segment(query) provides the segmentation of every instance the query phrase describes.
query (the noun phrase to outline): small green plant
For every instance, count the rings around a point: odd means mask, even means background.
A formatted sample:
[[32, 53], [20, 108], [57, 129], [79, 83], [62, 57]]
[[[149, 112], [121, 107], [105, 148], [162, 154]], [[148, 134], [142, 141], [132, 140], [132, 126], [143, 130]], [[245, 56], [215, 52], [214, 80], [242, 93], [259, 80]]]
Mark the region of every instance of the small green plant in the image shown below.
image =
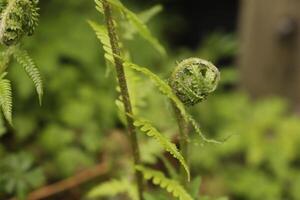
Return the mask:
[[[89, 23], [95, 32], [102, 45], [105, 52], [104, 56], [109, 63], [115, 66], [118, 83], [118, 90], [120, 94], [117, 104], [121, 112], [128, 131], [131, 144], [134, 163], [137, 190], [137, 199], [144, 200], [144, 190], [142, 178], [142, 172], [146, 180], [152, 178], [154, 183], [172, 193], [174, 197], [184, 200], [192, 199], [184, 187], [176, 180], [172, 180], [166, 177], [159, 172], [143, 167], [141, 162], [138, 138], [135, 127], [139, 128], [140, 132], [144, 133], [148, 136], [156, 139], [166, 151], [179, 161], [185, 173], [181, 178], [190, 181], [190, 173], [188, 165], [186, 161], [187, 153], [183, 153], [183, 149], [187, 147], [188, 138], [180, 138], [180, 142], [185, 141], [181, 146], [182, 153], [178, 150], [177, 146], [166, 137], [147, 120], [145, 120], [134, 113], [135, 107], [133, 103], [132, 96], [134, 96], [129, 89], [127, 71], [134, 71], [143, 75], [151, 80], [156, 85], [158, 90], [172, 102], [174, 108], [177, 112], [176, 116], [180, 117], [178, 123], [191, 124], [194, 128], [196, 132], [200, 135], [204, 142], [221, 143], [217, 141], [207, 139], [202, 133], [197, 123], [190, 114], [186, 111], [185, 105], [193, 105], [205, 99], [207, 95], [215, 90], [220, 77], [217, 68], [212, 64], [204, 60], [196, 58], [187, 59], [178, 65], [170, 79], [169, 84], [145, 67], [140, 66], [130, 61], [130, 54], [124, 46], [121, 40], [123, 35], [119, 34], [121, 21], [125, 17], [125, 21], [129, 23], [130, 34], [138, 33], [151, 44], [163, 56], [166, 54], [164, 49], [152, 35], [143, 21], [133, 12], [128, 9], [118, 0], [96, 0], [96, 8], [104, 17], [105, 21], [105, 25], [101, 25], [95, 22], [89, 21]], [[108, 196], [124, 192], [129, 189], [124, 184], [123, 189], [119, 187], [121, 182], [112, 181], [100, 185], [93, 189], [88, 196], [92, 198], [103, 195]], [[107, 191], [110, 187], [106, 185], [118, 185], [118, 191]], [[180, 132], [184, 128], [179, 125]], [[128, 32], [124, 31], [126, 36]]]
[[33, 34], [36, 27], [38, 23], [38, 6], [37, 8], [38, 0], [0, 0], [0, 41], [4, 48], [0, 55], [0, 102], [2, 110], [7, 121], [12, 125], [12, 98], [11, 85], [10, 81], [6, 78], [8, 66], [13, 58], [22, 66], [29, 77], [33, 82], [36, 88], [39, 97], [39, 101], [41, 105], [43, 93], [43, 85], [40, 73], [38, 69], [33, 61], [29, 56], [27, 52], [21, 48], [21, 41], [24, 36], [29, 36]]
[[[185, 106], [192, 106], [202, 101], [211, 93], [217, 88], [218, 83], [220, 79], [220, 74], [217, 68], [211, 63], [205, 60], [198, 58], [190, 58], [184, 60], [177, 65], [174, 70], [169, 80], [169, 84], [178, 98], [183, 102]], [[179, 130], [180, 134], [180, 148], [183, 155], [185, 159], [189, 162], [189, 147], [188, 124], [176, 106], [173, 104], [174, 113], [177, 120]], [[188, 184], [184, 176], [184, 170], [181, 170], [181, 182], [186, 188]], [[186, 165], [185, 168], [189, 168]], [[191, 121], [194, 123], [194, 120]]]

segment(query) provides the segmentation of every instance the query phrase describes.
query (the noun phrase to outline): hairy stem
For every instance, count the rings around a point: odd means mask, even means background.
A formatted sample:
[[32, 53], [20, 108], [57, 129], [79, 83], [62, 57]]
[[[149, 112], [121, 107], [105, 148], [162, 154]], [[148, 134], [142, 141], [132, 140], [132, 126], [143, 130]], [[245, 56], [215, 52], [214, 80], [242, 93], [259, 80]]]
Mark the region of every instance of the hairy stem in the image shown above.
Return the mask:
[[[188, 124], [183, 117], [179, 109], [172, 102], [173, 111], [174, 109], [174, 114], [176, 118], [179, 130], [180, 138], [179, 137], [180, 149], [182, 154], [186, 161], [188, 168], [189, 166], [189, 151], [188, 132]], [[188, 179], [187, 181], [185, 169], [181, 166], [180, 171], [180, 180], [182, 185], [186, 188], [188, 184]]]
[[[122, 100], [124, 105], [125, 111], [128, 115], [126, 115], [127, 127], [130, 139], [135, 166], [140, 164], [140, 153], [137, 138], [136, 131], [133, 123], [133, 119], [129, 116], [133, 115], [131, 102], [130, 100], [127, 83], [125, 75], [124, 68], [122, 61], [120, 58], [121, 54], [118, 39], [116, 32], [115, 26], [112, 18], [112, 14], [111, 7], [106, 0], [102, 0], [103, 5], [106, 24], [107, 27], [113, 54], [114, 54], [114, 59], [117, 75], [118, 80], [120, 88]], [[136, 170], [135, 174], [138, 190], [139, 200], [143, 200], [143, 178], [140, 172]]]

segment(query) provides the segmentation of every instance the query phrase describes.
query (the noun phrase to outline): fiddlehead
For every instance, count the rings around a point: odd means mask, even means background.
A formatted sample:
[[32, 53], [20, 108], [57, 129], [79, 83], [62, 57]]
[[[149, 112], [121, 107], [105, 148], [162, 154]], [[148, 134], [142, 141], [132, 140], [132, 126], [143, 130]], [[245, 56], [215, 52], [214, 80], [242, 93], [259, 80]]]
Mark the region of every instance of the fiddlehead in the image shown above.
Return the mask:
[[17, 44], [23, 36], [28, 36], [32, 35], [38, 23], [38, 7], [37, 9], [38, 0], [1, 0], [0, 7], [1, 14], [0, 17], [0, 39], [1, 43], [8, 46]]
[[184, 60], [178, 64], [173, 72], [169, 81], [170, 86], [172, 87], [173, 91], [177, 96], [185, 105], [190, 106], [194, 105], [200, 102], [206, 98], [209, 94], [215, 90], [217, 86], [220, 79], [220, 74], [217, 68], [211, 63], [205, 60], [198, 58], [189, 58]]

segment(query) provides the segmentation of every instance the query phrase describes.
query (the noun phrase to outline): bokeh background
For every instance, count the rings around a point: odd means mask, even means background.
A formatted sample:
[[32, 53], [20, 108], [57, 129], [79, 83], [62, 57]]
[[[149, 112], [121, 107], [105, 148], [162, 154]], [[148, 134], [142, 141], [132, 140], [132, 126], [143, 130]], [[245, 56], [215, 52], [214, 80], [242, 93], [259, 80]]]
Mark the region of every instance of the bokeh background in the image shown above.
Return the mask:
[[[153, 33], [167, 49], [168, 57], [162, 57], [144, 40], [138, 37], [124, 44], [130, 49], [132, 59], [137, 63], [148, 67], [166, 80], [177, 62], [188, 57], [199, 57], [212, 61], [220, 69], [222, 78], [218, 90], [205, 101], [189, 110], [201, 125], [203, 131], [209, 138], [222, 139], [229, 137], [223, 145], [202, 145], [196, 135], [192, 133], [191, 168], [193, 178], [201, 176], [201, 195], [214, 198], [224, 196], [232, 200], [300, 200], [300, 119], [298, 115], [299, 55], [299, 44], [297, 28], [299, 24], [299, 3], [292, 1], [267, 1], [255, 0], [243, 1], [233, 0], [221, 1], [217, 0], [203, 1], [165, 0], [128, 0], [123, 3], [137, 13], [160, 3], [164, 9], [148, 23]], [[45, 199], [82, 199], [87, 191], [94, 185], [114, 177], [120, 177], [129, 171], [130, 153], [124, 129], [115, 104], [117, 96], [114, 72], [106, 67], [101, 46], [86, 20], [91, 19], [101, 22], [101, 16], [96, 11], [92, 0], [50, 0], [40, 2], [40, 22], [34, 36], [24, 40], [24, 45], [36, 62], [41, 71], [45, 86], [45, 93], [43, 105], [39, 106], [33, 85], [22, 70], [13, 63], [9, 70], [9, 76], [13, 83], [14, 108], [13, 113], [14, 128], [9, 128], [3, 119], [0, 125], [0, 199], [7, 199], [15, 196], [23, 197], [41, 187], [72, 177], [104, 162], [114, 162], [119, 169], [109, 169], [104, 173], [70, 189], [50, 196]], [[131, 91], [141, 99], [139, 113], [153, 121], [158, 128], [176, 141], [177, 130], [168, 101], [154, 89], [153, 84], [143, 76], [132, 84]], [[163, 170], [162, 149], [155, 143], [141, 137], [142, 159], [147, 163]]]

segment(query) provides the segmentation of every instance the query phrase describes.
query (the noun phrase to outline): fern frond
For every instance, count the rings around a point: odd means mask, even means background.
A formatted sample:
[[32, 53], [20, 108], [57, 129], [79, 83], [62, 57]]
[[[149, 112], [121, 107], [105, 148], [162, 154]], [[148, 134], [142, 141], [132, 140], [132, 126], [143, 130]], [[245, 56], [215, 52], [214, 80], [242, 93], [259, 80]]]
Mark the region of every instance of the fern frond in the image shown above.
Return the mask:
[[163, 9], [164, 8], [160, 5], [154, 5], [154, 6], [138, 14], [138, 18], [144, 23], [146, 23], [152, 18], [162, 11]]
[[183, 104], [177, 97], [173, 92], [170, 86], [163, 80], [158, 76], [145, 67], [141, 67], [141, 66], [135, 64], [128, 61], [124, 61], [123, 65], [143, 74], [147, 77], [154, 82], [158, 89], [171, 100], [175, 103], [176, 106], [180, 111], [183, 116], [186, 120], [187, 122], [188, 116], [187, 118], [187, 113]]
[[[145, 24], [149, 22], [152, 18], [160, 12], [162, 11], [163, 7], [160, 5], [156, 5], [152, 7], [151, 8], [141, 12], [141, 13], [138, 14], [138, 18]], [[134, 39], [134, 35], [138, 32], [137, 29], [133, 28], [131, 23], [127, 21], [122, 23], [124, 30], [125, 28], [125, 33], [123, 33], [123, 37], [126, 39], [130, 40]]]
[[146, 133], [148, 137], [153, 137], [162, 145], [164, 149], [168, 152], [175, 158], [179, 161], [184, 168], [187, 174], [187, 179], [190, 180], [190, 174], [189, 169], [184, 158], [181, 154], [176, 146], [176, 145], [171, 142], [162, 134], [154, 127], [152, 126], [150, 122], [146, 121], [147, 120], [134, 119], [134, 125], [139, 128], [142, 132]]
[[9, 80], [5, 79], [3, 79], [6, 73], [3, 73], [5, 74], [1, 76], [0, 85], [0, 103], [5, 119], [10, 123], [8, 124], [12, 125], [12, 98], [11, 85]]
[[97, 37], [100, 41], [105, 52], [104, 56], [106, 60], [112, 63], [114, 63], [112, 48], [110, 42], [109, 35], [108, 37], [108, 32], [106, 26], [98, 24], [98, 23], [92, 21], [88, 21], [89, 24], [95, 32]]
[[148, 28], [139, 18], [135, 13], [131, 11], [127, 8], [118, 0], [107, 0], [110, 4], [117, 8], [122, 12], [123, 12], [128, 20], [138, 32], [142, 37], [150, 43], [151, 43], [154, 48], [163, 55], [166, 55], [166, 52], [164, 48], [152, 34]]
[[128, 67], [143, 74], [147, 77], [154, 82], [158, 89], [171, 100], [180, 111], [185, 121], [190, 122], [195, 130], [197, 132], [204, 142], [210, 143], [214, 143], [218, 144], [223, 143], [218, 141], [210, 139], [207, 139], [203, 133], [201, 131], [199, 126], [195, 120], [193, 118], [186, 110], [184, 105], [173, 92], [172, 88], [163, 80], [158, 76], [145, 67], [142, 67], [138, 65], [132, 63], [128, 61], [124, 61], [124, 63], [123, 63], [125, 67]]
[[220, 141], [219, 141], [211, 139], [206, 138], [206, 137], [202, 132], [198, 124], [195, 120], [191, 115], [188, 115], [188, 121], [189, 121], [196, 132], [202, 139], [204, 142], [217, 144], [221, 144], [224, 142]]
[[89, 191], [87, 195], [87, 198], [91, 199], [103, 197], [113, 197], [119, 194], [126, 193], [127, 193], [131, 200], [138, 200], [137, 192], [134, 186], [128, 180], [122, 179], [124, 180], [111, 180], [107, 182], [101, 184], [97, 186], [96, 186]]
[[18, 63], [22, 66], [29, 77], [33, 82], [34, 83], [38, 96], [40, 105], [42, 103], [43, 89], [43, 84], [41, 76], [39, 70], [33, 61], [29, 56], [27, 52], [18, 48], [16, 48], [13, 54]]
[[143, 173], [145, 179], [148, 180], [152, 180], [153, 184], [158, 185], [162, 188], [164, 189], [180, 200], [193, 200], [193, 199], [187, 192], [177, 181], [167, 178], [162, 172], [140, 166], [136, 166], [136, 170], [137, 170]]
[[101, 0], [95, 0], [96, 5], [96, 9], [102, 14], [104, 14], [104, 12], [103, 5]]

